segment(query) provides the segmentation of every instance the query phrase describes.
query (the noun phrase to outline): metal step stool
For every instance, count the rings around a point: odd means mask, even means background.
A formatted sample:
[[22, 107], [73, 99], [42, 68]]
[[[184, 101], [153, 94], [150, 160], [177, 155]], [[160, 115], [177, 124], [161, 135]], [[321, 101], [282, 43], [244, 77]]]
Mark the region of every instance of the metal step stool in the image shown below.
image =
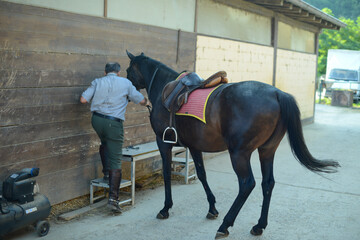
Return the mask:
[[[131, 165], [131, 175], [130, 180], [122, 179], [120, 188], [131, 186], [131, 198], [127, 200], [121, 202], [121, 204], [129, 202], [133, 205], [135, 204], [135, 169], [137, 161], [144, 160], [152, 157], [156, 157], [161, 156], [157, 146], [156, 142], [151, 142], [129, 147], [123, 148], [123, 156], [122, 161], [129, 162]], [[90, 204], [93, 204], [94, 200], [104, 197], [106, 192], [106, 188], [109, 188], [108, 182], [103, 180], [102, 178], [98, 178], [90, 181]], [[94, 187], [104, 188], [104, 195], [94, 198], [93, 194], [94, 192]], [[172, 154], [184, 153], [187, 150], [183, 147], [173, 147]]]
[[[177, 175], [183, 176], [185, 179], [185, 184], [188, 184], [189, 179], [196, 178], [196, 173], [190, 175], [190, 167], [194, 165], [193, 159], [189, 158], [189, 151], [187, 147], [185, 153], [185, 158], [181, 157], [173, 157], [171, 166], [172, 168], [172, 174]], [[181, 170], [177, 170], [179, 166], [180, 168], [181, 166]]]
[[[109, 189], [109, 183], [107, 179], [106, 182], [103, 178], [99, 178], [90, 181], [90, 204], [92, 204], [98, 199], [106, 197], [106, 189]], [[94, 192], [94, 187], [104, 188], [104, 194], [96, 197], [93, 196]], [[122, 179], [121, 182], [119, 189], [126, 187], [131, 186], [131, 182], [130, 180]], [[124, 204], [132, 201], [132, 198], [130, 198], [120, 202], [120, 204]]]

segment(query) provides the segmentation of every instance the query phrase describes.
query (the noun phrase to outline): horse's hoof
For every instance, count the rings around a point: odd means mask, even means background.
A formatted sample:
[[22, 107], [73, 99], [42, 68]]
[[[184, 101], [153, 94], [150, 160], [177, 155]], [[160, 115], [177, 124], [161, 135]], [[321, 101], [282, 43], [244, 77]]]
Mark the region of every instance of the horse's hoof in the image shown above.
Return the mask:
[[160, 212], [159, 212], [156, 217], [158, 219], [168, 219], [169, 218], [169, 214], [167, 213], [168, 214], [163, 214]]
[[221, 239], [226, 237], [230, 234], [229, 233], [226, 229], [225, 232], [226, 233], [220, 232], [218, 231], [216, 234], [215, 239]]
[[255, 226], [251, 229], [250, 233], [255, 236], [259, 236], [262, 235], [263, 231], [263, 229], [261, 228], [255, 228]]
[[217, 218], [218, 216], [218, 212], [217, 214], [213, 214], [209, 212], [208, 213], [206, 217], [208, 219], [213, 220]]

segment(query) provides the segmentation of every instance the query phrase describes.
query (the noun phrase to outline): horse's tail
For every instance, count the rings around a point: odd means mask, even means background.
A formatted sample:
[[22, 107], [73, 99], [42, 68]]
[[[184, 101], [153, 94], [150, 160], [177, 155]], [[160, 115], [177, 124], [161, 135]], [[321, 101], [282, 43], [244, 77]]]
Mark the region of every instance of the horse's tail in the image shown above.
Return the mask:
[[337, 172], [336, 168], [340, 166], [338, 162], [330, 160], [319, 160], [313, 157], [306, 146], [303, 134], [301, 121], [300, 116], [300, 111], [297, 105], [296, 101], [293, 96], [284, 92], [280, 91], [277, 93], [281, 111], [281, 119], [284, 125], [287, 129], [288, 137], [291, 149], [294, 156], [301, 164], [310, 170], [316, 172], [323, 172], [328, 173]]

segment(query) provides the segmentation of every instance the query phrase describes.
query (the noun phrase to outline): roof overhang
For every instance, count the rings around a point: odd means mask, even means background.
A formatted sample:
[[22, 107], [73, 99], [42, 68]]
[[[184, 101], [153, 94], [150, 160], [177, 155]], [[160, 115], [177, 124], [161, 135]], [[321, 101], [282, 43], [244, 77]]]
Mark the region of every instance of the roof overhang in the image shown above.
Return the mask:
[[327, 14], [307, 3], [301, 0], [244, 0], [263, 7], [273, 11], [284, 15], [295, 20], [307, 23], [315, 26], [321, 28], [334, 29], [338, 30], [342, 27], [346, 27], [346, 24], [334, 17]]

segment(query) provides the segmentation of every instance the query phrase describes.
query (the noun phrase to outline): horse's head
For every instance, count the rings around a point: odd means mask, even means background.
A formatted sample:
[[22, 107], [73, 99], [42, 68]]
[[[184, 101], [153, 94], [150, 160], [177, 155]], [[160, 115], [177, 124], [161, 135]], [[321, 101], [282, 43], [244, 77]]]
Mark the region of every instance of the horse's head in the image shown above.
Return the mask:
[[134, 55], [127, 51], [126, 51], [128, 56], [130, 59], [130, 64], [126, 71], [127, 71], [127, 77], [133, 84], [138, 90], [146, 87], [146, 83], [145, 74], [142, 70], [145, 68], [141, 66], [143, 61], [144, 60], [148, 58], [142, 53], [138, 56], [134, 56]]

